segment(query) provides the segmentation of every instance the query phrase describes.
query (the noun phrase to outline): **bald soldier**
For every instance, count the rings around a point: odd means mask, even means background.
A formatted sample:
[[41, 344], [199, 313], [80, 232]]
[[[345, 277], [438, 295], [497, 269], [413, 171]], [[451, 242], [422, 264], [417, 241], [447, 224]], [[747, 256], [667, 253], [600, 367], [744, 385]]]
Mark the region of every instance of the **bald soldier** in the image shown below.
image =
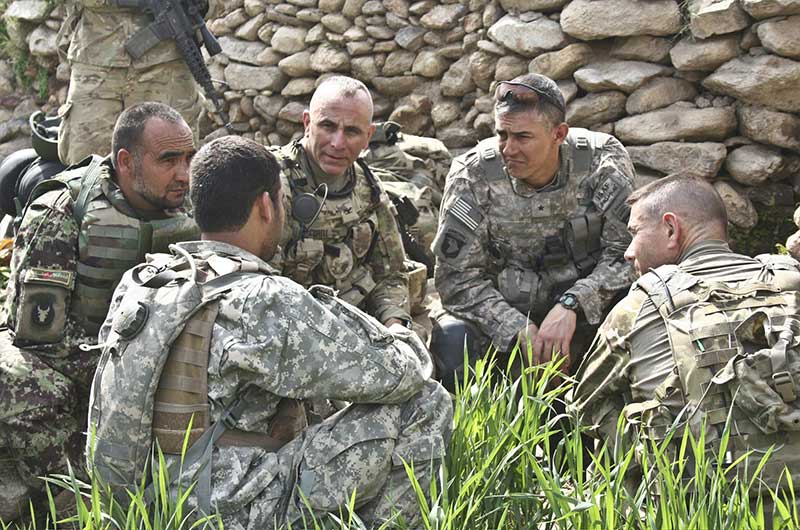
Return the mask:
[[284, 200], [287, 217], [281, 244], [280, 263], [276, 262], [282, 273], [304, 286], [322, 284], [336, 288], [341, 298], [366, 311], [385, 325], [398, 324], [410, 326], [408, 282], [404, 272], [404, 254], [402, 240], [393, 213], [393, 207], [379, 180], [359, 157], [374, 132], [372, 97], [361, 81], [342, 76], [334, 76], [324, 81], [313, 94], [309, 108], [303, 115], [304, 137], [283, 147], [271, 149], [281, 165], [281, 178], [286, 192]]

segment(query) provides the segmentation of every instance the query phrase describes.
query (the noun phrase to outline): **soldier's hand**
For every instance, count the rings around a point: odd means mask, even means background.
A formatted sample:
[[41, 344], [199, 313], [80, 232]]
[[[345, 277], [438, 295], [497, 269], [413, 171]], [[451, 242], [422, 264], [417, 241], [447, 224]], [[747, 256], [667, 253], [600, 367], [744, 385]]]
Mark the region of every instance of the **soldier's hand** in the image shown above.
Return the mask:
[[568, 372], [569, 366], [570, 344], [576, 328], [577, 314], [573, 311], [568, 309], [557, 303], [549, 312], [541, 324], [537, 338], [533, 345], [533, 357], [536, 363], [543, 363], [551, 360], [554, 353], [559, 353], [567, 358], [561, 368], [563, 372]]
[[403, 327], [405, 329], [407, 329], [404, 321], [400, 319], [396, 318], [389, 318], [385, 323], [384, 321], [384, 325], [387, 329], [393, 325], [399, 325]]
[[519, 344], [520, 356], [522, 357], [523, 365], [527, 366], [537, 364], [539, 363], [531, 357], [531, 352], [535, 350], [535, 344], [539, 331], [538, 327], [534, 323], [530, 323], [519, 331], [517, 336]]

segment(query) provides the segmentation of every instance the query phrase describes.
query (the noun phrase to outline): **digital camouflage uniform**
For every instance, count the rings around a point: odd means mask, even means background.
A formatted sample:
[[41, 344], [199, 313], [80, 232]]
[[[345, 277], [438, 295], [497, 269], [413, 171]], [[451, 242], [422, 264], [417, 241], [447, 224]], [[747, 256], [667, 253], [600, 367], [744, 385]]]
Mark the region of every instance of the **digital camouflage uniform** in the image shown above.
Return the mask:
[[[78, 345], [95, 343], [98, 330], [105, 317], [114, 287], [126, 269], [140, 262], [147, 251], [164, 250], [171, 241], [195, 238], [198, 232], [193, 220], [182, 211], [174, 211], [164, 220], [142, 221], [127, 203], [112, 177], [110, 161], [93, 158], [92, 164], [68, 171], [40, 186], [25, 212], [15, 240], [5, 307], [8, 329], [0, 333], [0, 399], [3, 409], [0, 419], [0, 453], [13, 463], [20, 478], [0, 480], [23, 481], [30, 487], [41, 486], [37, 476], [66, 471], [66, 458], [79, 462], [89, 386], [97, 360], [97, 352], [82, 350]], [[76, 204], [84, 204], [85, 215], [76, 215]]]
[[[674, 265], [664, 265], [638, 279], [624, 299], [614, 307], [601, 326], [577, 374], [578, 383], [570, 407], [597, 439], [620, 442], [626, 451], [634, 441], [632, 427], [641, 424], [646, 436], [660, 442], [688, 401], [702, 414], [683, 414], [696, 437], [703, 422], [707, 422], [705, 440], [709, 447], [718, 442], [721, 429], [730, 416], [732, 423], [727, 456], [731, 463], [755, 447], [759, 451], [749, 459], [750, 470], [755, 470], [767, 447], [778, 444], [761, 477], [773, 488], [784, 465], [788, 465], [796, 482], [800, 455], [796, 423], [800, 413], [793, 403], [800, 389], [796, 382], [800, 359], [796, 327], [788, 329], [788, 344], [777, 340], [785, 315], [796, 318], [800, 296], [800, 264], [788, 256], [761, 255], [756, 258], [733, 253], [725, 241], [707, 240], [692, 245]], [[622, 412], [629, 420], [623, 438], [617, 436], [617, 420]], [[778, 375], [784, 368], [795, 383], [784, 388]], [[677, 332], [670, 333], [659, 309], [668, 311], [671, 325]], [[724, 303], [733, 304], [726, 311], [712, 310], [709, 305]], [[688, 349], [680, 336], [685, 332], [694, 347]], [[709, 289], [721, 289], [722, 299], [709, 295]], [[738, 401], [732, 412], [729, 401], [735, 393]], [[684, 429], [678, 426], [675, 441], [679, 441]], [[765, 329], [757, 339], [757, 329]], [[749, 354], [742, 363], [742, 352]], [[719, 386], [711, 385], [712, 376]], [[724, 385], [733, 382], [726, 392]], [[779, 367], [781, 358], [786, 368]]]
[[580, 354], [582, 341], [587, 344], [609, 304], [633, 279], [631, 268], [622, 257], [630, 239], [626, 226], [629, 211], [624, 202], [633, 185], [634, 168], [625, 149], [614, 137], [572, 127], [560, 150], [560, 166], [554, 182], [538, 190], [506, 174], [496, 138], [486, 139], [453, 162], [445, 190], [439, 227], [434, 247], [437, 258], [435, 281], [445, 312], [439, 319], [451, 316], [468, 322], [479, 336], [469, 355], [474, 358], [485, 353], [490, 341], [501, 351], [509, 352], [516, 343], [518, 332], [531, 321], [538, 325], [564, 292], [574, 293], [580, 304], [578, 327], [570, 351]]
[[[410, 330], [389, 331], [371, 317], [334, 297], [331, 288], [315, 287], [310, 293], [253, 255], [237, 247], [216, 240], [178, 244], [196, 261], [198, 281], [209, 286], [194, 300], [214, 298], [209, 292], [221, 293], [207, 342], [207, 393], [212, 431], [232, 408], [236, 424], [229, 424], [210, 454], [209, 509], [218, 511], [227, 529], [274, 529], [291, 522], [297, 528], [307, 502], [318, 517], [326, 512], [340, 513], [355, 489], [357, 513], [368, 527], [376, 527], [397, 508], [412, 526], [420, 523], [416, 494], [410, 486], [403, 463], [411, 463], [425, 493], [445, 453], [451, 430], [452, 408], [448, 394], [430, 378], [432, 364], [426, 349]], [[174, 331], [176, 306], [185, 306], [175, 297], [185, 280], [150, 286], [150, 279], [142, 286], [139, 272], [130, 271], [121, 282], [99, 340], [115, 355], [105, 356], [95, 378], [90, 421], [97, 434], [93, 455], [95, 469], [120, 482], [113, 470], [131, 469], [126, 481], [136, 483], [150, 453], [150, 426], [145, 424], [159, 412], [143, 390], [152, 382], [135, 380], [153, 376], [158, 362], [167, 363], [160, 373], [156, 400], [175, 375], [167, 375], [173, 354], [185, 359], [185, 349], [169, 346], [169, 355], [153, 345]], [[239, 440], [264, 438], [275, 432], [278, 410], [285, 400], [343, 400], [353, 403], [325, 421], [297, 430], [285, 446], [267, 449], [225, 439], [231, 428], [236, 430]], [[183, 258], [159, 255], [149, 257], [152, 268], [190, 274]], [[182, 480], [191, 484], [205, 456], [194, 462], [187, 455]], [[129, 307], [139, 312], [144, 299], [148, 309], [132, 334]], [[126, 368], [125, 356], [141, 359], [142, 368]], [[202, 504], [200, 483], [189, 500], [192, 505]], [[130, 462], [119, 460], [131, 445], [137, 446]], [[144, 407], [126, 406], [142, 397]], [[225, 280], [224, 290], [209, 285]], [[168, 463], [181, 457], [168, 455]], [[124, 378], [127, 369], [136, 375]]]
[[[274, 262], [283, 274], [306, 287], [313, 284], [327, 285], [338, 290], [340, 297], [364, 310], [382, 322], [395, 317], [409, 322], [409, 303], [408, 280], [405, 274], [403, 245], [394, 215], [394, 207], [377, 178], [366, 173], [363, 166], [358, 163], [346, 173], [340, 189], [329, 188], [320, 214], [304, 234], [302, 225], [293, 215], [294, 199], [304, 193], [312, 194], [322, 181], [321, 171], [308, 156], [298, 141], [271, 150], [281, 164], [281, 175], [286, 213], [286, 221], [281, 242], [282, 253]], [[316, 200], [321, 203], [324, 192], [318, 189]]]
[[59, 131], [59, 158], [67, 165], [74, 164], [91, 154], [105, 155], [110, 152], [112, 134], [115, 123], [122, 111], [138, 103], [149, 101], [157, 101], [167, 104], [179, 112], [197, 137], [199, 118], [203, 109], [203, 101], [197, 90], [193, 77], [172, 40], [161, 42], [138, 59], [133, 59], [124, 48], [125, 43], [138, 31], [148, 25], [154, 19], [137, 9], [116, 7], [114, 0], [71, 0], [74, 12], [65, 25], [65, 31], [71, 30], [68, 58], [71, 71], [67, 101], [59, 111], [62, 121]]

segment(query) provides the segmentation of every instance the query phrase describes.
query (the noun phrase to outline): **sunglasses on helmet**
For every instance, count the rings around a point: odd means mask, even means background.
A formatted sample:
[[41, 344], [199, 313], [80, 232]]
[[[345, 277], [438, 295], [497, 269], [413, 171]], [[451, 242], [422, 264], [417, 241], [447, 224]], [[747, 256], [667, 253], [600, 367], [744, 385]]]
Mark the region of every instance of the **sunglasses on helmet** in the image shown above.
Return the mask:
[[523, 102], [537, 103], [541, 99], [554, 106], [562, 112], [566, 112], [563, 102], [544, 91], [528, 84], [524, 83], [508, 81], [495, 82], [494, 91], [494, 96], [497, 101], [508, 102], [514, 99]]

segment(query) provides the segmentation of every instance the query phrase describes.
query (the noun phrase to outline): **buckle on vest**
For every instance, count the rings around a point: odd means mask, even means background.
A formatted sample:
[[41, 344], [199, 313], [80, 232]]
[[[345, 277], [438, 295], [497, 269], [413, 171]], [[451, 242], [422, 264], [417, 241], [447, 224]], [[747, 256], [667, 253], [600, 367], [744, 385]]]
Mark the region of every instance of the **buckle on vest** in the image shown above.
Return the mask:
[[583, 136], [578, 136], [575, 141], [575, 145], [577, 149], [584, 150], [589, 149], [589, 139]]
[[776, 389], [780, 394], [783, 400], [788, 403], [797, 400], [797, 395], [794, 386], [794, 382], [791, 374], [787, 371], [783, 371], [772, 374], [772, 379]]
[[485, 160], [492, 160], [496, 158], [497, 154], [494, 148], [492, 147], [487, 147], [482, 150], [482, 158]]

